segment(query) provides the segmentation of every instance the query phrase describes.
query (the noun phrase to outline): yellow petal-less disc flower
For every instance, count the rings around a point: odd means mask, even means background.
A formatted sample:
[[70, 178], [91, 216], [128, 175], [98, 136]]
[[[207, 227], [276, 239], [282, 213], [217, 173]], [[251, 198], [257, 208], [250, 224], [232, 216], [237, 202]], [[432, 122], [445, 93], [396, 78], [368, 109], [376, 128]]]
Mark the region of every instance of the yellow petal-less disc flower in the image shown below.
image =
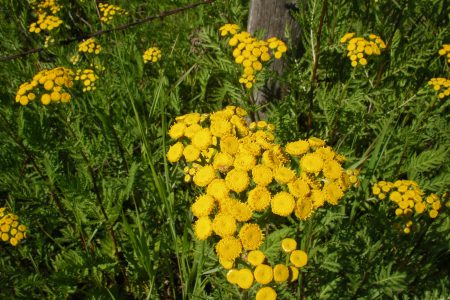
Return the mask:
[[257, 250], [262, 243], [264, 238], [263, 234], [260, 228], [257, 224], [244, 224], [240, 230], [239, 235], [242, 245], [245, 250]]
[[183, 151], [183, 155], [187, 163], [188, 162], [192, 162], [198, 160], [200, 156], [200, 150], [195, 147], [196, 146], [191, 145], [187, 145], [184, 149]]
[[169, 136], [173, 139], [177, 139], [181, 138], [184, 134], [185, 128], [186, 130], [186, 125], [183, 123], [174, 123], [176, 124], [172, 125], [168, 133], [169, 133]]
[[183, 153], [184, 147], [182, 143], [181, 142], [177, 142], [177, 143], [171, 146], [168, 151], [166, 156], [168, 161], [172, 163], [174, 163], [178, 161], [181, 157]]
[[237, 169], [245, 171], [250, 171], [256, 164], [256, 158], [252, 155], [248, 153], [244, 152], [241, 152], [236, 155], [234, 162], [234, 167]]
[[309, 195], [311, 190], [310, 189], [308, 182], [303, 179], [299, 178], [298, 178], [294, 181], [289, 183], [288, 186], [289, 192], [293, 195], [298, 198], [303, 198]]
[[306, 265], [308, 260], [308, 257], [306, 253], [302, 250], [294, 250], [290, 255], [290, 261], [295, 267], [300, 268]]
[[219, 262], [222, 266], [224, 269], [229, 270], [233, 268], [234, 264], [234, 260], [227, 260], [220, 258], [219, 257]]
[[199, 217], [208, 216], [211, 212], [214, 207], [215, 201], [213, 197], [209, 195], [202, 195], [197, 198], [197, 200], [192, 204], [191, 208], [193, 215], [199, 218]]
[[237, 137], [232, 135], [230, 135], [223, 137], [220, 141], [220, 147], [221, 151], [227, 153], [231, 155], [235, 155], [238, 152], [239, 148], [239, 142]]
[[216, 200], [220, 200], [225, 198], [228, 196], [229, 190], [229, 189], [224, 179], [214, 179], [208, 186], [206, 191], [208, 195], [209, 195], [213, 196]]
[[286, 238], [281, 241], [282, 250], [287, 253], [289, 253], [296, 249], [297, 245], [297, 243], [295, 240], [295, 239], [290, 238]]
[[341, 165], [337, 161], [331, 160], [333, 161], [329, 161], [324, 164], [323, 171], [324, 176], [329, 180], [333, 180], [337, 179], [341, 177], [343, 172]]
[[248, 187], [250, 180], [248, 175], [246, 171], [241, 170], [237, 169], [232, 169], [227, 175], [225, 179], [227, 185], [230, 189], [230, 190], [234, 191], [238, 193], [242, 192]]
[[277, 168], [275, 168], [273, 173], [276, 181], [281, 184], [287, 184], [295, 179], [295, 172], [292, 170], [288, 168], [281, 166]]
[[221, 172], [226, 173], [228, 170], [232, 168], [234, 160], [233, 156], [227, 153], [223, 152], [219, 152], [214, 156], [213, 167]]
[[262, 186], [258, 186], [251, 190], [248, 194], [247, 204], [254, 210], [257, 211], [263, 211], [269, 206], [271, 199], [271, 195], [270, 191], [266, 188]]
[[279, 282], [283, 282], [288, 280], [289, 276], [289, 270], [287, 266], [283, 264], [276, 264], [273, 270], [273, 274], [274, 281]]
[[277, 296], [277, 294], [275, 290], [271, 287], [262, 287], [261, 290], [260, 288], [256, 294], [256, 300], [276, 300]]
[[237, 284], [237, 283], [239, 279], [239, 270], [237, 269], [232, 269], [228, 271], [226, 277], [228, 282], [232, 284]]
[[217, 137], [221, 137], [220, 138], [230, 134], [232, 129], [232, 124], [226, 120], [222, 119], [217, 119], [213, 121], [211, 121], [210, 129], [212, 134]]
[[240, 256], [242, 250], [242, 246], [239, 239], [230, 236], [228, 237], [223, 238], [215, 245], [216, 252], [219, 258], [225, 259], [228, 260], [233, 260]]
[[234, 201], [233, 205], [229, 208], [229, 212], [236, 220], [240, 222], [244, 222], [249, 221], [252, 217], [252, 211], [250, 207], [245, 203], [243, 203], [239, 201]]
[[248, 289], [252, 286], [254, 278], [253, 279], [253, 274], [251, 270], [245, 268], [240, 270], [239, 271], [238, 276], [236, 284], [241, 288], [244, 289]]
[[312, 214], [313, 206], [312, 201], [308, 198], [299, 198], [296, 203], [295, 211], [295, 214], [299, 219], [304, 220], [308, 219], [311, 215]]
[[299, 141], [287, 143], [285, 149], [288, 154], [295, 156], [299, 156], [304, 154], [307, 152], [308, 152], [310, 146], [309, 145], [308, 141], [304, 140], [299, 140]]
[[265, 256], [263, 252], [259, 250], [253, 250], [249, 252], [247, 256], [247, 260], [251, 265], [256, 266], [257, 266], [263, 263], [266, 257]]
[[204, 187], [211, 183], [212, 180], [216, 178], [216, 174], [214, 169], [212, 165], [205, 165], [207, 166], [200, 167], [195, 175], [193, 179], [194, 182], [197, 186]]
[[194, 134], [191, 141], [193, 146], [194, 146], [200, 150], [206, 150], [212, 143], [212, 135], [209, 129], [205, 128], [203, 128]]
[[272, 211], [274, 214], [286, 217], [290, 215], [293, 211], [295, 207], [295, 202], [294, 197], [290, 194], [286, 192], [279, 192], [272, 198], [271, 203], [271, 207]]
[[195, 222], [194, 229], [195, 236], [200, 240], [205, 240], [212, 235], [212, 223], [208, 216], [204, 216], [206, 217], [201, 217]]
[[299, 272], [298, 268], [294, 267], [295, 266], [291, 266], [289, 267], [290, 271], [290, 280], [291, 282], [295, 282], [298, 278], [299, 274]]
[[215, 217], [212, 224], [213, 231], [218, 235], [222, 237], [231, 236], [236, 232], [236, 220], [230, 215], [224, 213], [220, 213], [215, 216]]
[[310, 173], [317, 173], [321, 171], [323, 167], [324, 163], [322, 159], [319, 155], [312, 153], [308, 153], [302, 157], [300, 161], [300, 165], [303, 171]]
[[272, 182], [273, 178], [272, 171], [268, 166], [262, 165], [256, 165], [252, 170], [253, 181], [258, 185], [261, 186], [266, 186], [270, 184]]
[[273, 279], [273, 270], [271, 266], [264, 264], [259, 264], [254, 270], [254, 276], [256, 281], [261, 284], [266, 284], [270, 283]]

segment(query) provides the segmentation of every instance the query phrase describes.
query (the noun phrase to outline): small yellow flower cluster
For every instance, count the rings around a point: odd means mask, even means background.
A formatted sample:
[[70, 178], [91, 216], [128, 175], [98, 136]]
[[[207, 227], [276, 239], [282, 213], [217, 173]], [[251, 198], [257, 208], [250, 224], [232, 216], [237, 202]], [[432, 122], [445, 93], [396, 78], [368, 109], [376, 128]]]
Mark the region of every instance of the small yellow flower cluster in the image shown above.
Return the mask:
[[16, 102], [20, 102], [21, 105], [27, 105], [31, 101], [36, 99], [37, 95], [41, 94], [40, 99], [42, 104], [47, 105], [51, 102], [69, 102], [72, 96], [65, 90], [73, 87], [73, 71], [63, 67], [58, 67], [53, 69], [40, 71], [39, 73], [35, 75], [31, 81], [21, 84], [16, 95]]
[[155, 63], [159, 60], [161, 59], [161, 51], [159, 48], [155, 47], [150, 47], [152, 48], [149, 48], [144, 52], [143, 57], [144, 63], [146, 63], [150, 62]]
[[362, 37], [354, 37], [356, 33], [347, 33], [341, 38], [340, 43], [344, 44], [348, 42], [347, 48], [347, 57], [350, 57], [352, 67], [358, 66], [358, 63], [364, 67], [367, 63], [367, 59], [363, 56], [365, 55], [369, 56], [374, 55], [381, 55], [381, 49], [385, 49], [386, 45], [382, 39], [378, 36], [374, 34], [369, 34], [369, 40]]
[[239, 81], [242, 85], [243, 83], [247, 89], [251, 89], [256, 81], [256, 73], [262, 70], [263, 66], [263, 63], [269, 61], [272, 54], [276, 59], [280, 59], [287, 50], [287, 48], [284, 42], [275, 37], [272, 37], [266, 40], [258, 40], [249, 33], [245, 31], [239, 32], [239, 26], [235, 24], [225, 24], [219, 29], [221, 36], [233, 35], [228, 42], [230, 46], [234, 47], [233, 52], [233, 57], [235, 58], [235, 62], [242, 65], [244, 69]]
[[82, 83], [83, 89], [82, 87], [83, 92], [93, 91], [96, 90], [95, 82], [97, 81], [99, 77], [95, 74], [94, 70], [90, 69], [78, 69], [75, 76], [74, 80], [77, 81], [81, 81]]
[[347, 169], [346, 171], [348, 180], [348, 184], [347, 185], [349, 186], [354, 185], [352, 186], [357, 187], [360, 185], [360, 181], [358, 177], [360, 172], [359, 170], [355, 169]]
[[432, 78], [428, 83], [428, 84], [433, 86], [433, 88], [437, 93], [438, 91], [438, 98], [441, 99], [442, 99], [450, 95], [450, 79], [444, 78]]
[[[247, 112], [239, 107], [229, 106], [224, 109], [210, 114], [191, 113], [178, 117], [167, 133], [175, 142], [168, 150], [166, 157], [169, 162], [174, 163], [183, 160], [186, 165], [184, 169], [185, 181], [192, 182], [205, 191], [191, 206], [191, 210], [196, 219], [193, 227], [195, 236], [200, 240], [205, 240], [214, 235], [219, 239], [215, 247], [220, 264], [227, 269], [232, 269], [237, 260], [241, 260], [260, 248], [264, 241], [264, 226], [256, 223], [254, 217], [270, 210], [273, 214], [288, 218], [293, 212], [299, 219], [306, 220], [315, 209], [324, 205], [326, 201], [336, 205], [350, 184], [349, 177], [341, 165], [344, 158], [325, 145], [325, 141], [315, 138], [289, 143], [284, 147], [274, 142], [274, 126], [264, 121], [255, 122], [248, 124], [245, 118]], [[254, 280], [251, 271], [238, 271], [246, 279], [239, 286], [244, 287]], [[300, 170], [290, 169], [293, 160], [300, 162]], [[295, 264], [297, 252], [290, 261]], [[274, 268], [274, 273], [280, 268]]]
[[447, 60], [450, 64], [450, 44], [444, 44], [441, 49], [440, 49], [438, 53], [439, 53], [440, 56], [442, 56], [446, 55], [447, 56]]
[[56, 0], [42, 0], [44, 1], [39, 1], [34, 5], [34, 11], [38, 18], [38, 20], [29, 25], [29, 32], [39, 33], [44, 30], [49, 31], [59, 27], [63, 22], [60, 18], [54, 15], [60, 11], [61, 7]]
[[99, 4], [99, 9], [101, 13], [101, 21], [105, 23], [108, 23], [113, 20], [114, 16], [119, 15], [127, 15], [128, 13], [127, 11], [120, 7], [112, 4], [102, 3]]
[[[299, 268], [303, 267], [307, 264], [308, 256], [303, 250], [297, 250], [297, 242], [291, 238], [286, 238], [281, 241], [281, 245], [284, 252], [288, 255], [289, 265], [283, 264], [277, 264], [273, 266], [268, 262], [264, 253], [259, 250], [253, 250], [248, 253], [245, 262], [249, 267], [238, 269], [230, 268], [226, 275], [227, 281], [238, 286], [242, 289], [247, 289], [251, 288], [253, 284], [258, 284], [261, 286], [256, 295], [256, 300], [263, 299], [276, 299], [277, 294], [274, 288], [274, 284], [282, 284], [286, 282], [293, 282], [297, 281], [299, 274]], [[273, 285], [271, 286], [264, 286], [266, 285]]]
[[395, 213], [396, 215], [404, 220], [405, 227], [402, 229], [406, 234], [410, 233], [412, 224], [412, 217], [414, 214], [418, 215], [423, 213], [427, 210], [430, 218], [436, 218], [441, 207], [441, 203], [439, 197], [434, 194], [430, 194], [425, 200], [423, 197], [424, 193], [416, 182], [411, 180], [398, 180], [393, 183], [386, 181], [380, 181], [372, 186], [372, 193], [381, 200], [388, 198], [394, 203]]
[[9, 242], [13, 246], [17, 246], [19, 242], [23, 239], [27, 237], [26, 229], [26, 225], [20, 224], [18, 216], [12, 213], [8, 213], [5, 207], [0, 207], [0, 228], [1, 240], [4, 242]]
[[93, 53], [97, 55], [98, 54], [102, 51], [102, 48], [100, 44], [98, 44], [94, 38], [90, 38], [82, 42], [78, 45], [78, 52], [83, 53]]
[[50, 36], [47, 36], [45, 37], [44, 48], [49, 48], [47, 47], [55, 42], [54, 38]]
[[75, 54], [71, 56], [70, 61], [73, 65], [75, 65], [79, 63], [81, 59], [81, 56], [79, 54]]

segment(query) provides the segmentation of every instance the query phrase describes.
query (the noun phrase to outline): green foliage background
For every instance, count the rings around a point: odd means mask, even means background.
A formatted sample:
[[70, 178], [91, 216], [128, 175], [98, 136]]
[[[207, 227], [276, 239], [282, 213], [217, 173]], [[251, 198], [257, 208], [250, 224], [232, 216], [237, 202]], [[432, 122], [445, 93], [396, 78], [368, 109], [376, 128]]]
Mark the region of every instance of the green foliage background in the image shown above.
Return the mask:
[[[70, 65], [69, 59], [76, 51], [76, 43], [51, 46], [40, 53], [0, 63], [0, 206], [8, 206], [29, 227], [29, 236], [21, 246], [0, 245], [0, 298], [77, 299], [135, 298], [142, 299], [236, 299], [254, 296], [255, 290], [244, 293], [226, 282], [224, 269], [220, 269], [211, 243], [195, 241], [191, 227], [192, 217], [189, 208], [197, 192], [184, 182], [181, 168], [167, 164], [164, 156], [169, 144], [166, 131], [176, 116], [193, 111], [210, 112], [231, 104], [242, 106], [251, 112], [261, 110], [250, 101], [250, 93], [238, 85], [239, 69], [234, 63], [229, 49], [219, 37], [218, 28], [225, 23], [236, 23], [246, 27], [249, 1], [219, 1], [132, 28], [98, 36], [104, 50], [95, 61], [107, 67], [100, 77], [97, 91], [87, 94], [77, 93], [69, 105], [51, 105], [45, 107], [36, 102], [24, 107], [14, 102], [17, 87], [42, 69]], [[266, 237], [265, 248], [274, 250], [287, 233], [295, 235], [310, 259], [297, 284], [286, 286], [278, 292], [281, 299], [444, 299], [449, 296], [449, 217], [445, 207], [434, 221], [425, 216], [417, 220], [411, 235], [402, 235], [394, 227], [394, 217], [386, 202], [381, 203], [370, 195], [370, 185], [379, 180], [411, 179], [417, 181], [425, 192], [443, 195], [450, 187], [449, 156], [450, 143], [449, 100], [439, 101], [427, 82], [431, 77], [449, 77], [449, 64], [436, 54], [443, 43], [450, 43], [449, 11], [445, 0], [413, 1], [327, 1], [322, 31], [320, 53], [316, 47], [323, 0], [299, 1], [292, 13], [301, 28], [301, 38], [299, 55], [288, 53], [286, 72], [281, 76], [266, 71], [262, 78], [276, 77], [287, 87], [284, 99], [275, 99], [265, 108], [268, 119], [277, 126], [277, 135], [281, 143], [311, 136], [321, 137], [348, 158], [347, 167], [361, 168], [361, 186], [348, 194], [338, 206], [319, 210], [308, 222], [294, 222]], [[43, 39], [27, 31], [27, 26], [34, 21], [29, 2], [0, 0], [0, 57], [43, 45]], [[389, 44], [387, 51], [363, 69], [353, 70], [339, 43], [339, 38], [349, 31], [378, 34]], [[111, 27], [99, 23], [93, 0], [65, 2], [60, 16], [65, 23], [56, 35], [57, 41]], [[190, 3], [186, 1], [131, 1], [115, 1], [131, 14], [116, 21], [116, 25]], [[143, 65], [142, 52], [150, 46], [160, 46], [163, 56], [159, 64]], [[311, 80], [314, 56], [319, 56], [317, 80]], [[308, 116], [311, 112], [313, 125], [308, 127]]]

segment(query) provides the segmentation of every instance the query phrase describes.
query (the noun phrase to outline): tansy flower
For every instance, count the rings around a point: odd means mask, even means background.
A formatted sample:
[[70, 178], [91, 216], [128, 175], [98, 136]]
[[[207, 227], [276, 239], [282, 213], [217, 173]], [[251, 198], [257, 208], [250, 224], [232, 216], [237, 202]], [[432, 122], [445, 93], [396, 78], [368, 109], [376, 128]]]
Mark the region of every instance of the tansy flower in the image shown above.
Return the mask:
[[200, 156], [200, 150], [195, 147], [196, 146], [191, 145], [187, 145], [184, 149], [183, 151], [183, 155], [187, 163], [188, 162], [192, 162], [197, 160]]
[[294, 180], [295, 176], [295, 172], [292, 170], [288, 168], [281, 166], [275, 169], [274, 170], [274, 177], [277, 182], [281, 184], [286, 184]]
[[161, 51], [159, 48], [155, 47], [150, 47], [144, 52], [143, 56], [144, 64], [150, 62], [155, 63], [159, 60], [161, 59]]
[[212, 143], [212, 136], [210, 130], [206, 128], [203, 128], [194, 134], [191, 141], [192, 141], [192, 145], [199, 149], [200, 150], [206, 150]]
[[296, 249], [297, 245], [297, 243], [294, 239], [290, 238], [286, 238], [281, 241], [281, 245], [284, 252], [289, 253]]
[[258, 185], [261, 186], [266, 186], [272, 182], [273, 178], [272, 171], [268, 166], [262, 165], [256, 165], [252, 170], [253, 181]]
[[232, 269], [228, 271], [226, 277], [228, 282], [232, 284], [237, 284], [237, 282], [239, 278], [239, 270], [237, 269]]
[[258, 264], [254, 270], [254, 277], [257, 282], [263, 285], [266, 284], [270, 283], [273, 279], [273, 271], [271, 266], [263, 264]]
[[239, 271], [237, 275], [236, 283], [240, 288], [244, 289], [248, 289], [252, 286], [253, 282], [253, 274], [251, 271], [251, 270], [245, 268], [240, 270]]
[[220, 138], [230, 134], [231, 132], [232, 127], [231, 123], [226, 120], [222, 119], [216, 119], [218, 120], [211, 121], [210, 129], [212, 134], [217, 137], [221, 137]]
[[344, 194], [342, 190], [338, 184], [334, 182], [328, 182], [324, 185], [323, 190], [326, 195], [327, 202], [333, 205], [337, 205], [338, 201], [338, 200], [342, 198]]
[[227, 260], [220, 258], [219, 257], [219, 262], [222, 266], [223, 268], [228, 270], [232, 268], [233, 268], [234, 264], [234, 260]]
[[295, 211], [294, 211], [296, 216], [300, 219], [303, 220], [305, 220], [311, 216], [312, 211], [313, 207], [312, 202], [309, 198], [299, 198], [296, 203]]
[[225, 173], [233, 166], [234, 158], [230, 154], [222, 152], [219, 152], [214, 156], [213, 167], [223, 173]]
[[329, 180], [339, 179], [342, 174], [342, 168], [340, 164], [336, 161], [332, 160], [325, 163], [324, 162], [323, 172], [324, 176]]
[[295, 266], [299, 268], [300, 268], [306, 265], [308, 260], [307, 254], [302, 250], [295, 250], [291, 252], [290, 257], [290, 262]]
[[308, 153], [302, 157], [300, 161], [300, 165], [303, 171], [310, 173], [317, 173], [321, 171], [323, 167], [324, 164], [322, 159], [319, 155], [312, 153]]
[[197, 217], [208, 216], [211, 212], [214, 207], [214, 205], [215, 201], [213, 197], [209, 195], [202, 195], [197, 198], [197, 200], [192, 204], [191, 208], [193, 215]]
[[310, 146], [310, 147], [314, 147], [316, 148], [325, 146], [325, 141], [321, 139], [314, 137], [310, 137], [308, 140], [308, 142]]
[[168, 161], [172, 163], [174, 163], [178, 161], [181, 157], [183, 153], [184, 147], [182, 143], [181, 142], [177, 142], [177, 143], [171, 146], [168, 151], [166, 156]]
[[209, 217], [205, 216], [201, 217], [195, 222], [194, 229], [195, 236], [200, 240], [206, 240], [212, 233], [212, 223]]
[[231, 236], [235, 233], [236, 229], [236, 222], [234, 218], [230, 215], [224, 213], [220, 213], [215, 216], [212, 226], [214, 232], [218, 235], [222, 237]]
[[229, 192], [229, 188], [226, 184], [224, 179], [213, 179], [207, 188], [207, 194], [212, 196], [217, 200], [219, 200], [227, 197]]
[[211, 183], [212, 180], [216, 178], [216, 174], [214, 168], [210, 165], [205, 165], [207, 166], [200, 167], [194, 177], [193, 180], [196, 185], [202, 187], [206, 186]]
[[259, 250], [253, 250], [249, 252], [247, 256], [247, 260], [251, 265], [256, 266], [257, 266], [263, 263], [265, 259], [265, 256], [263, 252]]
[[257, 224], [246, 224], [240, 229], [239, 233], [239, 237], [241, 241], [242, 245], [245, 250], [257, 250], [262, 243], [263, 241], [263, 236], [262, 232], [260, 228]]
[[271, 195], [270, 191], [266, 188], [262, 186], [258, 186], [253, 189], [254, 190], [249, 191], [248, 196], [247, 202], [250, 207], [254, 210], [257, 211], [263, 211], [269, 206], [271, 199]]
[[[198, 124], [193, 124], [191, 125], [186, 127], [184, 131], [184, 136], [188, 137], [186, 138], [192, 139], [192, 138], [198, 131], [202, 129], [202, 127]], [[185, 124], [183, 123], [182, 123], [180, 124]]]
[[262, 287], [261, 290], [260, 288], [256, 294], [256, 300], [276, 300], [277, 296], [277, 294], [273, 288], [269, 287]]
[[225, 179], [227, 185], [230, 189], [231, 190], [236, 192], [239, 193], [245, 190], [248, 186], [250, 181], [247, 172], [242, 170], [234, 169], [227, 174], [227, 175]]
[[237, 238], [230, 236], [223, 238], [217, 243], [215, 247], [218, 257], [224, 259], [229, 260], [233, 260], [235, 259], [241, 254], [242, 248], [240, 241]]
[[294, 267], [295, 266], [291, 266], [289, 267], [290, 271], [290, 280], [291, 282], [295, 282], [298, 278], [299, 274], [299, 272], [298, 268]]
[[187, 125], [191, 125], [198, 124], [201, 120], [201, 115], [198, 113], [189, 113], [182, 116], [176, 117], [177, 122], [178, 121], [181, 121]]
[[303, 140], [299, 140], [299, 141], [287, 143], [285, 149], [288, 154], [295, 156], [299, 156], [305, 154], [309, 149], [309, 145], [308, 141]]
[[326, 198], [326, 194], [320, 190], [313, 190], [311, 194], [310, 198], [312, 201], [313, 207], [316, 208], [323, 206]]
[[250, 207], [246, 204], [238, 201], [234, 201], [233, 205], [229, 208], [229, 211], [236, 220], [240, 222], [245, 222], [250, 220], [252, 216], [252, 211]]
[[282, 216], [286, 217], [290, 215], [294, 209], [295, 207], [295, 202], [294, 197], [290, 194], [286, 192], [279, 192], [272, 198], [271, 203], [271, 208], [273, 213]]
[[286, 281], [289, 277], [289, 271], [288, 267], [283, 264], [276, 264], [273, 270], [273, 275], [274, 281], [278, 282], [282, 282]]
[[296, 197], [301, 198], [303, 198], [310, 194], [310, 190], [311, 191], [308, 183], [304, 179], [298, 178], [294, 181], [289, 183], [288, 186], [289, 192]]
[[239, 143], [238, 138], [232, 135], [229, 135], [224, 137], [220, 140], [220, 147], [221, 151], [227, 153], [231, 155], [235, 155], [238, 152], [239, 148]]
[[234, 167], [237, 169], [246, 171], [250, 171], [256, 164], [256, 160], [254, 156], [248, 153], [242, 152], [236, 155], [234, 162]]

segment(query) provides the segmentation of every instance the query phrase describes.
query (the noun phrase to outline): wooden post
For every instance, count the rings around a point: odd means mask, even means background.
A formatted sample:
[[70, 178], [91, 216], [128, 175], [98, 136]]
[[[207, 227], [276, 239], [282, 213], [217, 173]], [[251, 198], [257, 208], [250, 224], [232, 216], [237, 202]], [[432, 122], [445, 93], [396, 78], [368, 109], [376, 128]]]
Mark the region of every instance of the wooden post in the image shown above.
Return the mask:
[[[288, 49], [289, 53], [294, 53], [299, 40], [299, 34], [300, 30], [298, 25], [291, 15], [292, 10], [296, 10], [296, 1], [290, 0], [251, 0], [250, 7], [247, 30], [249, 33], [253, 34], [257, 31], [264, 31], [264, 38], [275, 37], [279, 38], [285, 41], [287, 45], [292, 45], [295, 49]], [[274, 80], [269, 80], [265, 87], [260, 90], [254, 92], [254, 98], [257, 105], [261, 105], [269, 101], [282, 98], [284, 93], [285, 88], [281, 87], [279, 83]], [[278, 74], [282, 74], [285, 67], [285, 59], [276, 60], [271, 64], [271, 69], [276, 71]], [[286, 39], [285, 32], [289, 32], [290, 39], [289, 43]]]

